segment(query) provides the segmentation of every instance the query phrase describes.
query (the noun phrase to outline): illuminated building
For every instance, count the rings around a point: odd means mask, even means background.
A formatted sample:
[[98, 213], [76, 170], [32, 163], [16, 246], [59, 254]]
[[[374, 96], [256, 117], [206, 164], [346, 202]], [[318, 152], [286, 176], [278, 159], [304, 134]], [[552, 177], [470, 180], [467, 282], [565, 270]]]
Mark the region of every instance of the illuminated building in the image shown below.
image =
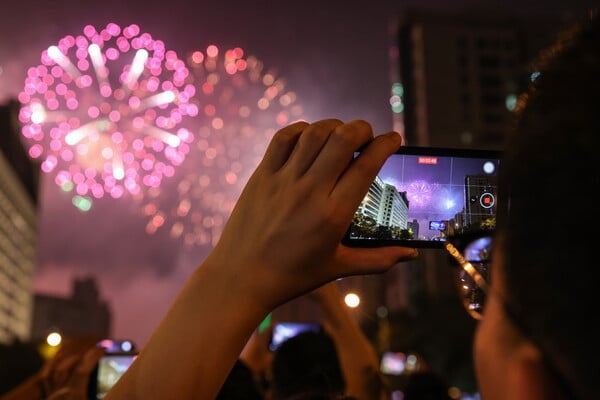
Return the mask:
[[363, 199], [357, 211], [363, 215], [375, 219], [373, 220], [378, 220], [380, 204], [382, 200], [384, 183], [377, 175], [375, 179], [371, 185], [367, 194]]
[[385, 183], [377, 176], [371, 185], [367, 194], [358, 208], [358, 212], [376, 221], [378, 225], [393, 227], [399, 227], [402, 229], [406, 229], [408, 221], [408, 212], [409, 202], [406, 196], [406, 192], [399, 192], [393, 185]]
[[9, 344], [15, 340], [26, 341], [30, 339], [33, 307], [32, 280], [36, 260], [38, 168], [31, 163], [20, 141], [20, 135], [16, 121], [17, 106], [14, 102], [0, 107], [0, 275], [0, 342]]
[[411, 230], [413, 233], [413, 237], [418, 238], [419, 238], [419, 225], [418, 220], [414, 219], [412, 221], [408, 221], [407, 225], [407, 229]]
[[380, 211], [378, 221], [379, 224], [392, 227], [399, 227], [402, 229], [406, 229], [408, 221], [408, 214], [409, 202], [406, 195], [406, 192], [399, 192], [392, 184], [385, 184], [383, 190], [383, 200], [380, 206]]

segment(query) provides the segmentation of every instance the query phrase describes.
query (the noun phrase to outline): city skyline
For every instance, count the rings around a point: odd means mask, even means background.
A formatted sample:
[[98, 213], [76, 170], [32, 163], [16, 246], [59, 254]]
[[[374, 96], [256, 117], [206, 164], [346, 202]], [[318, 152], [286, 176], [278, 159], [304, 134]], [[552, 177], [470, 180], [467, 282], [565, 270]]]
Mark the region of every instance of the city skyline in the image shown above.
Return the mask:
[[[336, 117], [345, 120], [360, 118], [372, 122], [376, 135], [391, 130], [389, 51], [391, 40], [388, 23], [405, 5], [422, 5], [429, 8], [450, 7], [441, 1], [414, 2], [378, 1], [367, 5], [336, 1], [324, 3], [292, 3], [279, 7], [265, 4], [230, 2], [206, 5], [184, 0], [178, 0], [168, 3], [153, 1], [123, 3], [115, 0], [83, 3], [69, 0], [60, 0], [50, 6], [40, 1], [18, 2], [4, 7], [0, 21], [0, 97], [4, 102], [17, 96], [23, 85], [28, 67], [39, 64], [41, 52], [66, 35], [80, 32], [85, 25], [103, 26], [112, 20], [123, 24], [136, 23], [143, 29], [162, 39], [183, 57], [189, 52], [215, 44], [225, 48], [242, 47], [279, 72], [305, 105], [306, 117], [312, 120], [327, 117]], [[132, 338], [139, 346], [144, 344], [189, 275], [209, 252], [209, 246], [187, 249], [165, 231], [150, 235], [145, 232], [149, 220], [139, 214], [139, 205], [131, 199], [98, 199], [87, 213], [71, 205], [72, 195], [62, 190], [44, 174], [40, 185], [39, 234], [35, 288], [37, 292], [68, 295], [73, 276], [97, 276], [102, 297], [109, 301], [114, 317], [114, 337]], [[584, 10], [594, 2], [539, 2], [527, 5], [529, 13], [537, 8], [545, 12], [569, 9], [571, 16]], [[524, 4], [497, 1], [485, 5], [524, 12]], [[465, 1], [452, 7], [481, 6], [480, 2]]]

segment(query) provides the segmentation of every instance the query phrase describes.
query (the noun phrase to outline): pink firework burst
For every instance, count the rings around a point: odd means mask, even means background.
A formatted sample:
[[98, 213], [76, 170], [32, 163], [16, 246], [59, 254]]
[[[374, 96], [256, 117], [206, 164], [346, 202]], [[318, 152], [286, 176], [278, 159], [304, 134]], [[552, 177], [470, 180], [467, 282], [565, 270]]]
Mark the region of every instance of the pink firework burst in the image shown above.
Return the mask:
[[189, 101], [195, 94], [195, 86], [189, 82], [189, 70], [173, 51], [167, 50], [163, 42], [155, 39], [148, 33], [142, 33], [136, 24], [121, 28], [118, 24], [110, 23], [100, 31], [90, 25], [86, 26], [81, 35], [64, 37], [60, 41], [42, 52], [40, 65], [29, 68], [23, 90], [19, 95], [21, 106], [19, 117], [30, 157], [39, 160], [43, 172], [53, 174], [56, 184], [66, 191], [75, 190], [76, 194], [100, 198], [108, 194], [116, 199], [127, 193], [138, 195], [146, 188], [158, 188], [163, 178], [174, 175], [175, 167], [183, 162], [193, 140], [193, 134], [181, 124], [187, 116], [197, 115], [198, 107]]
[[189, 55], [187, 62], [197, 88], [197, 94], [192, 101], [199, 106], [199, 116], [195, 120], [194, 134], [197, 139], [185, 164], [164, 187], [149, 190], [143, 200], [143, 211], [149, 219], [145, 230], [150, 234], [166, 229], [173, 238], [182, 239], [186, 247], [214, 245], [247, 180], [258, 164], [272, 135], [281, 127], [302, 118], [303, 108], [299, 105], [294, 92], [286, 88], [286, 84], [274, 71], [266, 69], [261, 61], [253, 56], [246, 57], [241, 47], [223, 51], [213, 44], [204, 51], [195, 51]]
[[434, 192], [433, 186], [429, 183], [423, 180], [417, 180], [409, 183], [409, 185], [405, 188], [407, 192], [407, 196], [411, 204], [418, 208], [428, 206], [432, 200]]

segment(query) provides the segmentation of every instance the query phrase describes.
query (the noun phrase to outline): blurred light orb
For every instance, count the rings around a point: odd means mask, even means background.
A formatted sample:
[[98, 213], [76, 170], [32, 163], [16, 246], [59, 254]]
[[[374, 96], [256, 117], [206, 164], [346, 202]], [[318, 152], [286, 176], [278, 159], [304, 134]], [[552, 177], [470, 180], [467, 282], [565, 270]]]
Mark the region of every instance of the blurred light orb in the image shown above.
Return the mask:
[[204, 51], [193, 51], [186, 59], [196, 90], [196, 95], [189, 101], [200, 110], [191, 128], [196, 139], [186, 160], [166, 186], [149, 189], [141, 198], [143, 212], [147, 218], [146, 232], [153, 235], [160, 230], [167, 231], [172, 238], [183, 241], [184, 247], [212, 246], [216, 243], [242, 189], [260, 161], [271, 138], [278, 129], [303, 118], [303, 107], [299, 105], [295, 93], [287, 88], [283, 79], [273, 70], [267, 69], [261, 61], [253, 56], [246, 56], [242, 48], [223, 49], [211, 43]]
[[54, 347], [59, 346], [62, 341], [62, 337], [60, 333], [56, 332], [52, 332], [48, 334], [46, 338], [46, 342], [49, 346]]
[[344, 300], [345, 304], [349, 307], [351, 308], [355, 308], [359, 306], [360, 302], [360, 298], [357, 294], [353, 293], [349, 293], [345, 295]]
[[196, 87], [189, 82], [189, 70], [176, 53], [167, 49], [164, 43], [141, 31], [138, 25], [121, 26], [110, 22], [105, 28], [98, 30], [90, 25], [85, 26], [82, 34], [65, 36], [42, 52], [40, 64], [28, 69], [23, 89], [18, 96], [21, 106], [19, 114], [24, 139], [30, 157], [39, 161], [43, 172], [52, 175], [56, 184], [64, 190], [73, 190], [75, 195], [101, 198], [108, 195], [117, 199], [128, 193], [136, 195], [148, 188], [157, 188], [165, 177], [171, 177], [189, 152], [194, 136], [183, 124], [186, 117], [198, 115], [198, 107], [189, 101], [195, 94]]
[[132, 351], [134, 348], [134, 346], [132, 342], [127, 340], [122, 342], [120, 347], [122, 351], [127, 352]]

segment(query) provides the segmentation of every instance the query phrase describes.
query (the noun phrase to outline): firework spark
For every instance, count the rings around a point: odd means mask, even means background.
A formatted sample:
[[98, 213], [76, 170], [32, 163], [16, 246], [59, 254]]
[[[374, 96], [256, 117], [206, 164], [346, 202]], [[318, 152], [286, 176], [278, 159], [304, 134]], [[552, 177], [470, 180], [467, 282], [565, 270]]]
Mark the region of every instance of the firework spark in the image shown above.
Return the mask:
[[81, 35], [65, 37], [42, 52], [40, 65], [29, 68], [23, 89], [18, 98], [22, 105], [19, 117], [30, 157], [40, 160], [42, 171], [53, 175], [55, 183], [66, 191], [75, 191], [76, 195], [101, 198], [107, 194], [117, 199], [126, 194], [139, 195], [146, 189], [159, 187], [164, 177], [174, 176], [176, 167], [182, 164], [195, 137], [182, 123], [186, 117], [198, 115], [198, 107], [189, 101], [195, 94], [195, 86], [189, 82], [189, 70], [175, 52], [166, 49], [163, 42], [140, 30], [139, 26], [133, 24], [122, 28], [118, 24], [110, 23], [100, 31], [90, 25], [86, 26]]
[[[269, 141], [277, 129], [302, 118], [303, 110], [299, 104], [293, 91], [287, 89], [285, 83], [274, 71], [266, 69], [261, 61], [252, 56], [246, 57], [241, 47], [223, 51], [212, 44], [204, 51], [195, 51], [189, 55], [187, 63], [192, 73], [198, 93], [193, 100], [200, 110], [194, 130], [196, 141], [186, 162], [167, 186], [149, 190], [143, 200], [143, 210], [148, 219], [146, 230], [150, 235], [166, 228], [172, 237], [183, 240], [186, 246], [209, 246], [215, 243], [243, 187], [262, 157]], [[175, 195], [175, 207], [169, 206], [173, 202], [166, 190]]]

